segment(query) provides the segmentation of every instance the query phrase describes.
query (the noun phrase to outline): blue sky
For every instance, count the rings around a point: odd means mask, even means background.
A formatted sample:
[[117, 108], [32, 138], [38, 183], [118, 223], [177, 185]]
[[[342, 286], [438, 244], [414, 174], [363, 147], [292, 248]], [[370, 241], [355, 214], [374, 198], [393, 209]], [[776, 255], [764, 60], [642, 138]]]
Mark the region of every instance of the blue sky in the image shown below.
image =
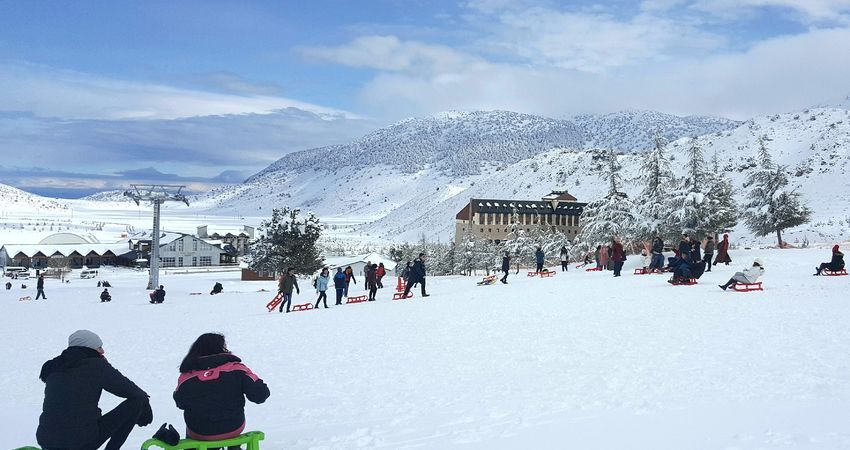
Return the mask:
[[584, 1], [508, 0], [432, 1], [118, 1], [40, 2], [0, 0], [0, 175], [0, 181], [32, 191], [71, 196], [120, 186], [133, 181], [184, 181], [198, 190], [247, 176], [291, 151], [344, 142], [396, 120], [452, 109], [505, 109], [557, 117], [632, 109], [654, 109], [670, 113], [718, 115], [740, 119], [838, 101], [850, 93], [850, 57], [850, 0], [694, 0]]

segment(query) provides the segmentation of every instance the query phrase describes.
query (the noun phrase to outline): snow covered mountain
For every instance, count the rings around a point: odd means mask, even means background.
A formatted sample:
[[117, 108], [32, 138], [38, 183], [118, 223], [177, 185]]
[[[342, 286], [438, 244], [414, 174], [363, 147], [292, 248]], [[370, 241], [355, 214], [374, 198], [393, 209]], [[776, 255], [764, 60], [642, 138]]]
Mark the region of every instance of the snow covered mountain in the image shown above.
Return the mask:
[[[318, 149], [286, 157], [236, 187], [224, 187], [196, 200], [196, 207], [248, 216], [265, 215], [264, 209], [286, 205], [310, 209], [332, 223], [343, 221], [356, 236], [375, 239], [416, 240], [422, 235], [443, 240], [452, 239], [455, 213], [472, 197], [536, 199], [554, 189], [566, 189], [584, 202], [605, 194], [606, 184], [601, 178], [601, 151], [583, 148], [608, 136], [606, 144], [626, 150], [640, 148], [651, 142], [653, 121], [664, 123], [665, 116], [652, 113], [625, 113], [603, 116], [596, 122], [585, 116], [581, 127], [565, 127], [561, 122], [510, 113], [490, 113], [463, 113], [406, 121], [374, 133], [347, 146]], [[669, 147], [674, 166], [683, 166], [689, 136], [702, 125], [708, 131], [697, 138], [709, 158], [715, 152], [735, 183], [738, 200], [744, 197], [743, 181], [754, 165], [759, 137], [766, 136], [776, 162], [790, 166], [794, 180], [814, 211], [813, 222], [786, 235], [789, 242], [805, 237], [815, 242], [847, 237], [850, 203], [824, 191], [847, 192], [850, 141], [850, 111], [836, 108], [817, 108], [794, 113], [758, 117], [743, 123], [702, 118], [690, 120], [677, 118], [659, 129], [672, 141]], [[625, 179], [635, 178], [640, 155], [628, 152], [620, 157]], [[487, 151], [486, 142], [533, 142], [532, 148], [504, 146], [490, 158], [475, 157]], [[467, 159], [467, 165], [454, 164], [461, 159], [447, 161], [455, 143], [466, 143], [457, 153]], [[495, 125], [510, 118], [521, 121], [502, 128]], [[483, 137], [477, 137], [476, 127], [485, 125]], [[743, 226], [737, 227], [740, 235], [749, 239]], [[420, 164], [406, 161], [421, 154]], [[626, 186], [630, 193], [637, 193], [638, 187]], [[512, 134], [520, 135], [513, 141], [509, 139]]]
[[66, 205], [58, 201], [32, 194], [4, 184], [0, 184], [0, 210], [7, 212], [10, 211], [20, 212], [33, 211], [64, 211], [68, 209]]
[[585, 148], [611, 148], [624, 152], [634, 152], [648, 149], [654, 145], [654, 136], [659, 135], [669, 142], [684, 137], [694, 137], [731, 130], [741, 125], [739, 122], [717, 117], [695, 116], [682, 117], [653, 111], [633, 110], [601, 115], [579, 115], [570, 119], [586, 134]]

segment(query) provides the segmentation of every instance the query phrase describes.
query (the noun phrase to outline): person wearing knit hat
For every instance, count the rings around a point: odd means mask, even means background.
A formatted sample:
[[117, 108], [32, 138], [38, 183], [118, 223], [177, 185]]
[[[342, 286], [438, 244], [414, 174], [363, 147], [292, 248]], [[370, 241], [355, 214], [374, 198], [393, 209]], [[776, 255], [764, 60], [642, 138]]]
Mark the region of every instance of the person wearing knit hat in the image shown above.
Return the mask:
[[[39, 377], [45, 384], [45, 396], [36, 434], [37, 441], [42, 448], [74, 448], [97, 449], [108, 441], [105, 450], [117, 450], [121, 448], [134, 426], [146, 426], [152, 422], [153, 417], [147, 393], [123, 375], [104, 358], [103, 342], [97, 334], [89, 330], [77, 330], [69, 336], [67, 348], [58, 356], [43, 364]], [[98, 405], [103, 390], [126, 400], [107, 413], [102, 415]]]
[[816, 271], [815, 276], [820, 276], [825, 269], [831, 272], [837, 272], [842, 270], [845, 266], [843, 258], [843, 253], [839, 249], [839, 245], [836, 244], [832, 249], [832, 257], [830, 263], [821, 263], [820, 266], [816, 267]]

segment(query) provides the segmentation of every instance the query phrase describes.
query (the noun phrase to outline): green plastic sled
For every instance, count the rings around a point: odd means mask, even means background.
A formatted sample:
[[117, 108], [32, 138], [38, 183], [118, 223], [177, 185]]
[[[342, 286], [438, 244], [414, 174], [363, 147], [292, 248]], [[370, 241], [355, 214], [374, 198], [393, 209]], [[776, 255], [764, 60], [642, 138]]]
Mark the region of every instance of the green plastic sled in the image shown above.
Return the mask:
[[15, 449], [13, 450], [41, 450], [41, 449], [37, 447], [27, 446], [25, 447], [23, 447]]
[[251, 431], [234, 438], [214, 441], [199, 441], [191, 439], [183, 439], [175, 446], [171, 446], [157, 439], [149, 439], [142, 444], [141, 450], [147, 450], [153, 446], [161, 448], [165, 450], [179, 450], [188, 449], [207, 450], [210, 448], [224, 448], [231, 446], [247, 444], [247, 450], [260, 450], [259, 442], [265, 438], [264, 433], [259, 431]]

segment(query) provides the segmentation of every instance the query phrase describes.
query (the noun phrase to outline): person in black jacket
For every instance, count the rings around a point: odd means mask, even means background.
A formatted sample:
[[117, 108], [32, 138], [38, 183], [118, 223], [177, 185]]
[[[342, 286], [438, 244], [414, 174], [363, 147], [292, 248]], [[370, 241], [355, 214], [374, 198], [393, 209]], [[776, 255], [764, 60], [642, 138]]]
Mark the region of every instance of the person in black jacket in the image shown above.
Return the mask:
[[682, 239], [679, 244], [678, 247], [679, 258], [690, 261], [689, 256], [690, 258], [691, 246], [690, 240], [687, 234], [683, 234]]
[[151, 299], [150, 303], [154, 304], [155, 303], [157, 304], [165, 302], [164, 301], [166, 293], [162, 284], [157, 289], [150, 294]]
[[377, 264], [370, 264], [365, 267], [365, 284], [369, 292], [368, 297], [368, 301], [375, 301], [376, 297], [377, 287]]
[[245, 398], [257, 404], [263, 403], [271, 395], [268, 386], [235, 356], [227, 348], [224, 335], [214, 333], [204, 333], [194, 342], [180, 365], [180, 374], [177, 388], [173, 395], [177, 407], [184, 411], [184, 418], [187, 428], [187, 438], [205, 441], [227, 439], [239, 436], [245, 427], [246, 421], [244, 412]]
[[839, 245], [835, 245], [832, 249], [832, 257], [830, 263], [821, 263], [819, 267], [816, 267], [816, 273], [813, 275], [819, 276], [824, 269], [828, 269], [830, 271], [836, 272], [844, 269], [845, 265], [843, 258], [843, 253], [839, 249]]
[[505, 275], [500, 280], [503, 284], [507, 284], [507, 278], [509, 274], [511, 257], [509, 252], [505, 252], [505, 253], [502, 259], [502, 264], [501, 268]]
[[220, 293], [223, 292], [223, 286], [220, 282], [216, 282], [213, 287], [213, 288], [210, 293], [210, 295], [215, 295]]
[[404, 291], [403, 298], [406, 298], [414, 284], [419, 283], [421, 288], [421, 297], [427, 297], [430, 295], [426, 293], [426, 283], [425, 276], [426, 278], [425, 259], [426, 257], [424, 253], [420, 253], [418, 257], [414, 262], [409, 274]]
[[[106, 450], [119, 450], [134, 426], [146, 426], [152, 422], [153, 418], [147, 394], [108, 363], [104, 356], [101, 339], [93, 332], [86, 330], [79, 330], [70, 335], [67, 348], [62, 354], [43, 365], [39, 377], [45, 384], [45, 396], [36, 434], [37, 440], [43, 449], [97, 449], [107, 441]], [[103, 415], [97, 406], [103, 390], [119, 397], [126, 399], [111, 411]]]
[[45, 294], [44, 291], [44, 276], [42, 273], [38, 278], [36, 287], [37, 291], [36, 300], [40, 298], [47, 299]]
[[111, 300], [111, 295], [108, 291], [108, 289], [104, 288], [105, 289], [101, 292], [100, 297], [101, 302], [110, 302]]
[[659, 236], [655, 236], [652, 243], [651, 252], [651, 258], [649, 268], [652, 271], [659, 271], [663, 268], [664, 264], [664, 256], [663, 258], [664, 245], [663, 241]]

